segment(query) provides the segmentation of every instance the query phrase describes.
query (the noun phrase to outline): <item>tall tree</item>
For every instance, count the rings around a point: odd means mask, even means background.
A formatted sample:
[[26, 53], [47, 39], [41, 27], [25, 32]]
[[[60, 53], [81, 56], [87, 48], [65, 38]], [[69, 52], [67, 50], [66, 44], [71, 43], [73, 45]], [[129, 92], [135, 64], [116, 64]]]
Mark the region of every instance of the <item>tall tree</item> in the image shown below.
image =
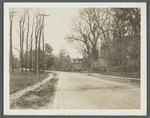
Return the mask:
[[[39, 58], [41, 49], [40, 48], [41, 40], [43, 27], [44, 20], [44, 16], [40, 16], [40, 17], [39, 21], [40, 19], [39, 27], [39, 31], [38, 44], [38, 57], [37, 62], [38, 60], [38, 67], [39, 65]], [[39, 72], [39, 67], [38, 70]]]
[[27, 56], [28, 48], [28, 40], [30, 27], [30, 18], [29, 9], [27, 9], [27, 14], [28, 18], [27, 21], [28, 19], [27, 28], [26, 41], [26, 67], [25, 74], [27, 74], [28, 62], [27, 63], [28, 55]]
[[58, 56], [59, 60], [59, 66], [62, 68], [64, 60], [67, 55], [67, 53], [65, 49], [61, 49]]
[[[43, 53], [44, 51], [43, 56], [44, 57], [45, 57], [45, 62], [46, 60], [46, 55], [44, 45], [44, 25], [43, 28], [42, 35], [43, 47]], [[42, 62], [42, 72], [44, 72], [44, 59], [43, 57]], [[45, 70], [46, 68], [46, 61], [45, 63]]]
[[[52, 53], [53, 49], [50, 44], [46, 43], [45, 42], [45, 47], [44, 45], [45, 49], [43, 54], [45, 54], [45, 69], [47, 68], [48, 60], [50, 62], [53, 63], [53, 62], [54, 61], [50, 59], [54, 59], [50, 57], [52, 57]], [[47, 59], [49, 58], [50, 60]], [[44, 66], [44, 63], [43, 64]], [[43, 66], [43, 68], [44, 68], [44, 67]], [[51, 62], [51, 61], [52, 61], [52, 62]]]
[[25, 27], [25, 22], [27, 11], [27, 9], [25, 9], [24, 9], [22, 14], [21, 12], [21, 17], [19, 21], [19, 25], [20, 33], [19, 31], [20, 35], [19, 33], [20, 37], [20, 62], [22, 74], [23, 72], [23, 59], [24, 45], [25, 31], [26, 30]]
[[[114, 8], [111, 10], [113, 10], [115, 14], [114, 17], [115, 21], [114, 22], [114, 33], [113, 31], [114, 36], [113, 41], [114, 39], [113, 44], [114, 44], [113, 47], [116, 53], [115, 55], [117, 54], [118, 65], [122, 66], [124, 62], [122, 61], [126, 58], [125, 57], [124, 55], [129, 55], [127, 50], [128, 50], [129, 43], [127, 47], [125, 43], [129, 41], [126, 39], [132, 39], [130, 40], [130, 44], [134, 45], [134, 43], [140, 42], [139, 38], [136, 39], [139, 41], [133, 40], [135, 39], [134, 36], [137, 37], [140, 33], [140, 9], [136, 8]], [[137, 48], [138, 50], [138, 45], [140, 44], [137, 44]], [[134, 42], [133, 44], [131, 43]], [[133, 47], [132, 45], [131, 47]], [[126, 54], [125, 53], [126, 51]]]
[[16, 13], [12, 8], [9, 13], [10, 27], [10, 50], [9, 54], [10, 52], [9, 57], [9, 64], [10, 68], [9, 66], [10, 71], [14, 71], [13, 60], [13, 51], [12, 46], [13, 48], [12, 41], [12, 29], [13, 21], [14, 13]]
[[38, 65], [37, 62], [37, 57], [38, 59], [37, 52], [37, 47], [39, 34], [39, 18], [38, 13], [39, 11], [37, 9], [37, 14], [35, 14], [36, 22], [35, 31], [34, 29], [35, 35], [35, 56], [34, 60], [35, 58], [34, 63], [34, 72], [36, 75], [36, 70]]
[[75, 32], [75, 34], [67, 37], [67, 40], [80, 42], [84, 44], [84, 50], [87, 54], [89, 59], [93, 60], [94, 61], [98, 59], [98, 43], [100, 36], [101, 35], [103, 34], [105, 38], [108, 38], [104, 35], [106, 35], [105, 31], [103, 27], [105, 22], [108, 18], [107, 19], [107, 14], [104, 14], [100, 11], [102, 11], [102, 9], [94, 8], [87, 8], [80, 11], [79, 18], [77, 19], [72, 20], [73, 27], [72, 28], [73, 32]]
[[[50, 16], [48, 15], [42, 14], [38, 14], [40, 17], [39, 31], [39, 35], [38, 48], [38, 66], [39, 64], [39, 56], [41, 49], [40, 50], [41, 38], [42, 38], [44, 42], [44, 36], [43, 38], [44, 34], [45, 33], [41, 33], [44, 32], [44, 20], [45, 16]], [[43, 44], [44, 46], [44, 43]], [[43, 50], [44, 50], [44, 49], [43, 48]], [[44, 73], [44, 70], [43, 71]]]
[[34, 21], [35, 17], [34, 16], [32, 24], [32, 28], [30, 40], [30, 70], [32, 73], [32, 66], [33, 68], [32, 59], [32, 51], [33, 43], [33, 39], [34, 27]]

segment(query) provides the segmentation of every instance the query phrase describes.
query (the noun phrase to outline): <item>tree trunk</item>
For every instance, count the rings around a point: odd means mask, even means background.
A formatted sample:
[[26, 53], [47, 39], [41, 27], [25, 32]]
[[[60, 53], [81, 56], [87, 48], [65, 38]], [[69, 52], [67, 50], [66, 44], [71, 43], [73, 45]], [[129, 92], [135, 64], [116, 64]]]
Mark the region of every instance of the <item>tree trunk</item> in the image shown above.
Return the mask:
[[40, 32], [38, 45], [38, 60], [37, 58], [38, 64], [38, 73], [39, 71], [39, 66], [40, 54], [40, 48], [41, 36], [41, 30]]
[[96, 46], [93, 46], [92, 55], [94, 56], [92, 56], [94, 61], [96, 61], [98, 57], [98, 52], [97, 54]]
[[[24, 41], [24, 34], [22, 37], [22, 43], [21, 56], [21, 61], [22, 59], [21, 64], [21, 68], [23, 74], [23, 62], [24, 64], [23, 57], [23, 53]], [[22, 31], [22, 33], [23, 33], [23, 32]]]
[[[108, 45], [108, 51], [110, 63], [112, 63], [112, 60], [110, 50], [110, 30], [109, 32], [110, 28], [110, 15], [109, 13], [109, 17], [108, 30], [108, 42], [107, 47]], [[107, 8], [107, 10], [108, 10], [108, 9]]]
[[35, 48], [35, 54], [34, 67], [34, 74], [36, 74], [37, 62], [37, 38], [36, 36]]
[[26, 40], [26, 67], [25, 74], [27, 74], [27, 58], [28, 58], [27, 54], [28, 48], [28, 37]]
[[21, 25], [21, 21], [19, 22], [20, 28], [20, 66], [22, 72], [22, 36]]
[[30, 70], [32, 73], [32, 40], [31, 38], [31, 42], [30, 53]]
[[10, 60], [10, 68], [12, 69], [9, 69], [13, 72], [14, 72], [13, 61], [13, 57], [12, 44], [12, 21], [13, 23], [12, 18], [13, 16], [10, 15], [10, 55], [9, 60], [10, 58], [9, 62]]
[[44, 53], [45, 55], [44, 46], [44, 26], [43, 29], [42, 37], [43, 41], [43, 52], [42, 65], [42, 71], [44, 74]]
[[29, 10], [28, 13], [28, 27], [26, 40], [26, 69], [25, 74], [27, 74], [28, 60], [27, 62], [28, 58], [28, 54], [27, 56], [28, 50], [28, 41], [29, 29]]
[[39, 36], [38, 49], [38, 60], [37, 58], [38, 64], [38, 73], [39, 71], [39, 66], [40, 54], [40, 49], [41, 37], [43, 26], [44, 17], [43, 15], [42, 21], [40, 25], [40, 32]]

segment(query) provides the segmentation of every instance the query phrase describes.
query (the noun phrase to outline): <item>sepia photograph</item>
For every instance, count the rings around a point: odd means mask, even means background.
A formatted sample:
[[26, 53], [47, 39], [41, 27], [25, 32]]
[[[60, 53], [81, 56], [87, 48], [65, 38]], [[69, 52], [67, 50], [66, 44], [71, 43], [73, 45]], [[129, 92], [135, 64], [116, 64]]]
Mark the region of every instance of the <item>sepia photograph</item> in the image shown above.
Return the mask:
[[146, 3], [62, 3], [4, 3], [4, 70], [4, 115], [146, 115], [147, 113], [147, 60], [147, 50], [146, 9]]

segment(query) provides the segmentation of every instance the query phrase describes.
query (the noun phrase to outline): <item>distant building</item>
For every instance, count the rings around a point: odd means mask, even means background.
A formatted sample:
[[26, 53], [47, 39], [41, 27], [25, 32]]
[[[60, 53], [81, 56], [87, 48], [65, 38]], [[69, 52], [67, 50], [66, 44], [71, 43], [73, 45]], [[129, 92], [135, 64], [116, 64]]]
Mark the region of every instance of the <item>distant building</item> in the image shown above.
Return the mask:
[[65, 59], [69, 61], [71, 61], [71, 57], [68, 55], [70, 54], [68, 54]]
[[70, 60], [72, 61], [71, 62], [74, 69], [74, 71], [78, 71], [82, 69], [82, 63], [83, 59], [75, 58]]
[[81, 58], [71, 58], [69, 55], [69, 54], [64, 58], [64, 62], [62, 66], [52, 67], [51, 70], [60, 71], [80, 71], [82, 69], [82, 65], [83, 59]]

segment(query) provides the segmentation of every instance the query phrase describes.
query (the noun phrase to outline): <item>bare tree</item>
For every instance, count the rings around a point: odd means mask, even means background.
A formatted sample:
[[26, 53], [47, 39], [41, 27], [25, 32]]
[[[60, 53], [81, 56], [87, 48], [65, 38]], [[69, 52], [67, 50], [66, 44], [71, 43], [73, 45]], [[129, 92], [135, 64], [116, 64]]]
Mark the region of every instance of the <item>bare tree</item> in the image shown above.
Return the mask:
[[38, 11], [37, 9], [37, 14], [35, 14], [36, 22], [35, 31], [34, 29], [35, 33], [35, 54], [34, 67], [34, 72], [36, 75], [37, 63], [37, 57], [38, 59], [37, 54], [37, 47], [39, 34], [39, 20]]
[[28, 52], [28, 40], [30, 27], [30, 18], [29, 9], [27, 9], [28, 22], [27, 25], [28, 29], [27, 27], [26, 41], [26, 67], [25, 74], [27, 74], [28, 61], [27, 63], [28, 56], [27, 54]]
[[[45, 57], [45, 61], [46, 61], [46, 53], [44, 49], [45, 49], [44, 46], [44, 27], [43, 25], [42, 35], [43, 47], [43, 57], [44, 57]], [[44, 72], [44, 58], [43, 58], [42, 61], [42, 72]], [[45, 63], [45, 70], [46, 68], [46, 62]]]
[[32, 51], [33, 43], [33, 39], [34, 27], [34, 22], [35, 16], [33, 19], [32, 25], [32, 29], [30, 37], [30, 70], [32, 73]]
[[[42, 14], [38, 14], [40, 17], [39, 30], [39, 34], [38, 47], [38, 67], [39, 65], [39, 59], [40, 51], [41, 49], [40, 50], [41, 39], [42, 37], [43, 45], [43, 52], [44, 50], [44, 20], [45, 16], [50, 16], [48, 15]], [[42, 70], [44, 73], [43, 66], [43, 62], [42, 65]], [[42, 61], [43, 61], [43, 60], [42, 59]], [[38, 70], [39, 72], [39, 69]]]
[[[42, 33], [43, 28], [44, 16], [40, 16], [39, 30], [38, 44], [38, 60], [37, 58], [38, 64], [38, 68], [39, 66], [39, 60], [40, 52], [41, 48], [40, 50], [41, 39]], [[39, 72], [39, 67], [38, 70]]]
[[72, 20], [73, 27], [72, 28], [73, 31], [77, 33], [71, 36], [68, 36], [67, 39], [73, 41], [77, 41], [81, 42], [85, 45], [85, 49], [84, 50], [88, 55], [88, 57], [95, 61], [96, 60], [98, 59], [98, 42], [100, 35], [104, 35], [106, 37], [105, 31], [104, 24], [107, 18], [107, 14], [102, 14], [101, 9], [95, 8], [88, 8], [84, 9], [80, 12], [79, 19], [75, 18], [77, 19]]
[[13, 48], [12, 41], [12, 30], [13, 20], [14, 15], [15, 16], [14, 12], [15, 13], [17, 12], [13, 10], [15, 9], [11, 9], [9, 13], [10, 25], [10, 50], [9, 54], [10, 52], [9, 57], [9, 64], [10, 68], [9, 68], [11, 72], [11, 68], [14, 73], [13, 59], [13, 53], [12, 46]]
[[23, 52], [24, 47], [24, 43], [25, 31], [26, 30], [25, 27], [25, 22], [27, 11], [27, 9], [24, 9], [23, 12], [23, 14], [21, 14], [21, 19], [20, 17], [19, 23], [20, 35], [19, 33], [20, 37], [20, 60], [21, 70], [23, 74], [23, 54], [24, 50]]

